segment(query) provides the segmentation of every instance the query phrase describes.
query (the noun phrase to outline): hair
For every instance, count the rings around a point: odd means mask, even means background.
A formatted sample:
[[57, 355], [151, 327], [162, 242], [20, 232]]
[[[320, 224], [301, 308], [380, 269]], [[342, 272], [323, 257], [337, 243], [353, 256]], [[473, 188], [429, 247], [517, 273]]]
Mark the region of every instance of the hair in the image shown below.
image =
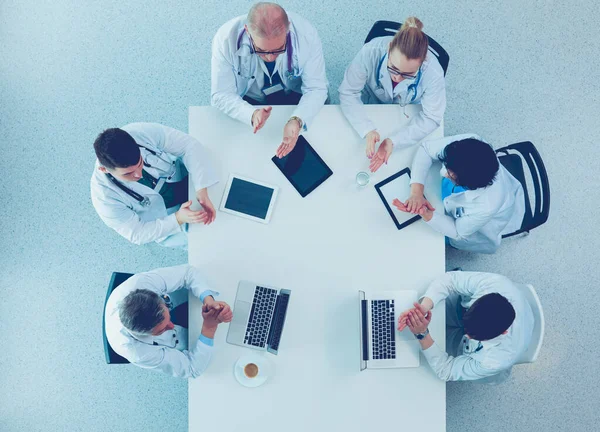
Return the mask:
[[507, 299], [498, 293], [492, 293], [483, 296], [475, 301], [471, 307], [467, 310], [463, 316], [463, 322], [465, 333], [470, 337], [480, 341], [484, 341], [492, 339], [504, 333], [512, 324], [515, 318], [515, 311], [513, 307]]
[[445, 165], [447, 169], [452, 171], [455, 176], [454, 183], [465, 188], [472, 190], [492, 185], [499, 168], [499, 162], [495, 152], [490, 145], [477, 139], [470, 138], [452, 142], [444, 148], [443, 155], [438, 158]]
[[159, 324], [164, 320], [164, 302], [158, 294], [152, 291], [145, 289], [138, 289], [128, 294], [119, 305], [119, 316], [122, 323], [127, 329], [133, 332], [143, 334], [149, 334]]
[[140, 157], [140, 149], [133, 137], [123, 130], [118, 128], [110, 128], [99, 134], [94, 143], [94, 149], [97, 157], [101, 165], [109, 169], [130, 167], [138, 164]]
[[428, 47], [428, 39], [426, 35], [422, 30], [423, 24], [417, 17], [408, 17], [405, 21], [390, 43], [390, 50], [399, 49], [402, 54], [409, 60], [416, 59], [423, 61], [427, 55]]
[[281, 35], [285, 33], [289, 30], [289, 19], [287, 14], [283, 8], [278, 4], [267, 2], [260, 2], [253, 5], [250, 10], [247, 17], [248, 27], [253, 36], [270, 39]]

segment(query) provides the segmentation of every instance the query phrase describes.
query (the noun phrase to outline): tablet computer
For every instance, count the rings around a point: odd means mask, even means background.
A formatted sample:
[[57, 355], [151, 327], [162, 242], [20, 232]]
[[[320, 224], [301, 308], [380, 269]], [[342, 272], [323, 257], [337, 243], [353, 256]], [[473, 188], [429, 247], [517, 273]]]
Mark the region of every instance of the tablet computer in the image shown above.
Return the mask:
[[403, 202], [407, 200], [410, 195], [410, 169], [406, 168], [391, 176], [375, 185], [375, 188], [383, 203], [387, 211], [392, 219], [398, 230], [402, 229], [411, 224], [421, 219], [421, 215], [416, 215], [398, 210], [392, 203], [396, 198]]
[[227, 183], [220, 206], [221, 211], [266, 224], [270, 219], [278, 191], [278, 187], [237, 175], [231, 174]]
[[280, 159], [276, 155], [271, 159], [275, 164], [303, 198], [305, 197], [320, 185], [334, 173], [332, 171], [302, 135], [300, 135], [294, 149], [286, 156]]

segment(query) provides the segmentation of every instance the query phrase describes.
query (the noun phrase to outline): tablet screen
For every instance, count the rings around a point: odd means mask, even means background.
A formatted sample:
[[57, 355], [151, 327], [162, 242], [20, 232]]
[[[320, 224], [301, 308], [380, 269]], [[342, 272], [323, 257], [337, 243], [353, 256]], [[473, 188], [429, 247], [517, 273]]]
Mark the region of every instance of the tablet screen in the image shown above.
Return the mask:
[[401, 229], [419, 220], [420, 216], [398, 210], [392, 203], [396, 198], [403, 202], [407, 200], [410, 195], [410, 169], [406, 168], [377, 184], [375, 188], [397, 228]]
[[276, 155], [272, 160], [300, 194], [303, 198], [307, 195], [332, 175], [332, 171], [325, 163], [301, 134], [295, 146], [290, 154], [280, 160]]
[[234, 177], [225, 203], [225, 208], [251, 216], [262, 219], [266, 218], [274, 191], [274, 189], [260, 185]]

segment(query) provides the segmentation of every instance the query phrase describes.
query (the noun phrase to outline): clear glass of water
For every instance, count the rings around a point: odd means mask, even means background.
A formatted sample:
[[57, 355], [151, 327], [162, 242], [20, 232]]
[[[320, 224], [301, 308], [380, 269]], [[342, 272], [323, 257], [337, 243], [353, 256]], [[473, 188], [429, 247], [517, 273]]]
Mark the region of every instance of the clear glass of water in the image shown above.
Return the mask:
[[357, 186], [361, 188], [367, 186], [370, 180], [370, 174], [366, 172], [362, 171], [356, 174], [356, 182]]

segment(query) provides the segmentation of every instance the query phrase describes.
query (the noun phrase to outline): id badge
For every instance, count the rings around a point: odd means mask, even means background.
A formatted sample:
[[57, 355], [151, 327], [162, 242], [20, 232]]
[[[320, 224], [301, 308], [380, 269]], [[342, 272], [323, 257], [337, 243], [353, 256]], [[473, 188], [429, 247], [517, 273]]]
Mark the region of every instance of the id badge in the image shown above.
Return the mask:
[[285, 89], [281, 83], [276, 83], [278, 84], [272, 85], [273, 86], [263, 88], [262, 92], [263, 92], [265, 96], [268, 96], [283, 90]]

